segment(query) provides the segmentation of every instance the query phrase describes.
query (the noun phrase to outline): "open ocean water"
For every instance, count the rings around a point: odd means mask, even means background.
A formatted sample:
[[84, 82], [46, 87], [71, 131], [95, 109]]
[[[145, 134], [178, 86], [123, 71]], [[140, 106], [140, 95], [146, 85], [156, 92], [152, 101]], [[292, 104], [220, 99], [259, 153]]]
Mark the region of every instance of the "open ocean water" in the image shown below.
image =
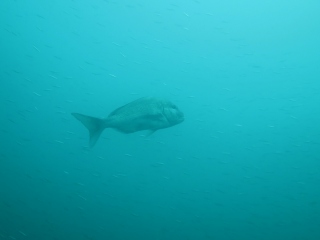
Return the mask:
[[[0, 240], [231, 240], [320, 240], [320, 0], [267, 1], [240, 0], [166, 0], [162, 1], [70, 0], [45, 1], [41, 0], [1, 0], [0, 5], [0, 201]], [[160, 130], [149, 136], [144, 132], [124, 134], [107, 128], [94, 148], [88, 148], [88, 131], [70, 113], [77, 112], [102, 118], [118, 107], [144, 96], [153, 96], [169, 100], [176, 104], [185, 116], [184, 122], [173, 127]]]

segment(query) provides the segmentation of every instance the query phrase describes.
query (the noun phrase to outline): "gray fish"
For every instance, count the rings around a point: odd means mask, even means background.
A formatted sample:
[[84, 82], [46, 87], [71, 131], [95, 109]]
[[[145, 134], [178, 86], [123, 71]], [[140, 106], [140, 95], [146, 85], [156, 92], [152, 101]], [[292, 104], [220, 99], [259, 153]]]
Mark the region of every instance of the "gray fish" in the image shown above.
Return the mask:
[[109, 114], [109, 116], [105, 118], [97, 118], [77, 113], [71, 113], [77, 119], [88, 129], [90, 136], [90, 146], [93, 147], [99, 138], [105, 128], [112, 128], [124, 133], [131, 133], [144, 130], [149, 130], [151, 134], [160, 129], [171, 127], [184, 121], [184, 115], [174, 104], [169, 101], [150, 97], [143, 97], [118, 108]]

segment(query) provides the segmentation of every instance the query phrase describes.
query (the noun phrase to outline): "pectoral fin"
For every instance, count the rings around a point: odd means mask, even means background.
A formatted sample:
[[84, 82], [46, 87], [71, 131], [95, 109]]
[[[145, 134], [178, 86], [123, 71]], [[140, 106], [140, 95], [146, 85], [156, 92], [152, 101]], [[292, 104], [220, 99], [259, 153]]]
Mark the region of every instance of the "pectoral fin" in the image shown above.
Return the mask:
[[146, 137], [148, 137], [153, 134], [153, 133], [157, 131], [158, 130], [148, 130], [148, 134], [147, 132]]

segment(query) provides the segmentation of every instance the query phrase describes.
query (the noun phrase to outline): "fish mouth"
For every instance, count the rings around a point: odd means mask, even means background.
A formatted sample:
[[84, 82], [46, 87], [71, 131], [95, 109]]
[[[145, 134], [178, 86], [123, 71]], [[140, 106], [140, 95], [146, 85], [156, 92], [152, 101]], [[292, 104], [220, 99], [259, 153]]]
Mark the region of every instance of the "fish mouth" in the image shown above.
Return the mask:
[[184, 117], [183, 116], [176, 119], [176, 124], [182, 123], [184, 121]]
[[179, 118], [182, 123], [184, 120], [185, 120], [184, 115], [181, 111], [180, 114]]

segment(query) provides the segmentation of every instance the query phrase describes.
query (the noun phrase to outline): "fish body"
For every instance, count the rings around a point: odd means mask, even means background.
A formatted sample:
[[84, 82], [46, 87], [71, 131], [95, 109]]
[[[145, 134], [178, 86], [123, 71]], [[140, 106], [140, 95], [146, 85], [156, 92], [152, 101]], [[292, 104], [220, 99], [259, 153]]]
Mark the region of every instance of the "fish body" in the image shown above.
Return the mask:
[[77, 119], [89, 130], [90, 138], [90, 146], [93, 147], [99, 138], [105, 128], [112, 128], [124, 133], [133, 133], [138, 131], [147, 130], [152, 133], [160, 129], [171, 127], [184, 121], [184, 114], [171, 102], [167, 100], [164, 100], [151, 97], [145, 97], [136, 100], [114, 110], [105, 118], [97, 118], [77, 113], [71, 113]]

